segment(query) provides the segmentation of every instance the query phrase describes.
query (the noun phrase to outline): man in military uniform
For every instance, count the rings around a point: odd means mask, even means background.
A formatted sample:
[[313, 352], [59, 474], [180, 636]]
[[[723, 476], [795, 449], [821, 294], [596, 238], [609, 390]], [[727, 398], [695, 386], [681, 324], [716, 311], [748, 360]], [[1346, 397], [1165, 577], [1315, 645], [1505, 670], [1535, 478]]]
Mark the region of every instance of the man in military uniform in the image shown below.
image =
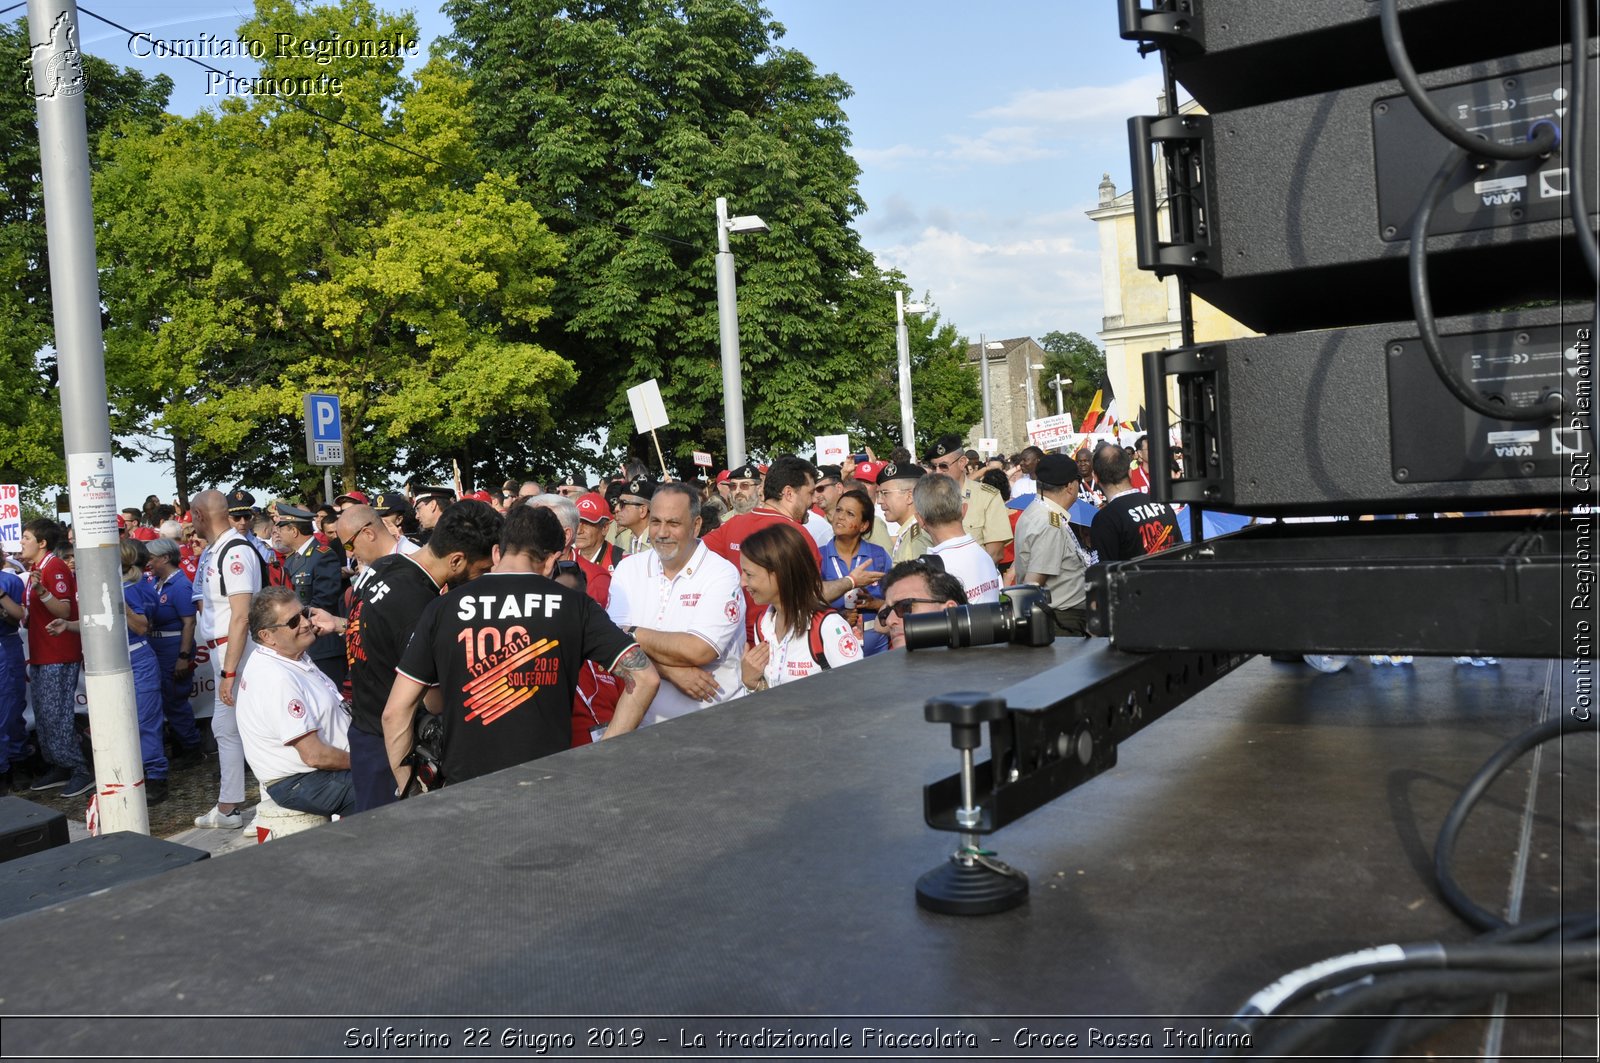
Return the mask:
[[626, 482], [617, 496], [612, 527], [606, 537], [629, 554], [642, 552], [649, 549], [649, 502], [655, 491], [656, 481], [648, 475], [638, 475]]
[[912, 463], [888, 463], [877, 474], [879, 502], [886, 518], [897, 523], [899, 527], [891, 553], [892, 560], [897, 564], [921, 557], [932, 545], [932, 540], [920, 525], [913, 504], [913, 492], [915, 484], [927, 472], [922, 466]]
[[420, 486], [415, 489], [413, 505], [420, 531], [412, 537], [419, 545], [427, 545], [433, 530], [445, 509], [457, 500], [454, 490], [446, 487], [428, 486]]
[[1056, 635], [1085, 635], [1086, 559], [1069, 522], [1069, 507], [1077, 500], [1078, 468], [1072, 457], [1054, 453], [1038, 460], [1034, 473], [1038, 488], [1036, 500], [1023, 511], [1016, 528], [1016, 560], [1012, 575], [1018, 584], [1030, 583], [1046, 587], [1050, 594], [1050, 610]]
[[247, 540], [256, 550], [264, 566], [277, 564], [278, 558], [271, 546], [260, 539], [253, 530], [256, 513], [254, 496], [241, 487], [237, 487], [226, 496], [227, 514], [230, 526]]
[[[314, 534], [314, 513], [285, 503], [279, 505], [273, 538], [274, 544], [285, 553], [283, 568], [303, 606], [320, 608], [332, 613], [338, 613], [343, 587], [339, 556], [330, 547], [318, 541]], [[317, 637], [308, 652], [313, 663], [336, 684], [343, 684], [347, 669], [343, 637], [332, 633]]]
[[929, 471], [945, 474], [957, 482], [966, 506], [962, 522], [964, 530], [998, 563], [1012, 538], [1011, 527], [1004, 500], [995, 489], [977, 479], [968, 477], [968, 459], [957, 436], [950, 434], [941, 437], [923, 457]]

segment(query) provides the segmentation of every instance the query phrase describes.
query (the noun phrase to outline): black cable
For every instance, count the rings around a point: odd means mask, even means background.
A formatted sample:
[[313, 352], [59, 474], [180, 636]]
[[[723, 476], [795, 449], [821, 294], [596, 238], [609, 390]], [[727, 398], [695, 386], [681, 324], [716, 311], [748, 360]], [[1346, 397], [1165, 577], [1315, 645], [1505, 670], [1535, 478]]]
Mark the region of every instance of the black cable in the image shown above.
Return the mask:
[[1597, 722], [1593, 717], [1583, 721], [1565, 714], [1525, 731], [1501, 747], [1475, 774], [1452, 806], [1441, 827], [1435, 846], [1434, 869], [1441, 898], [1468, 923], [1481, 930], [1501, 929], [1509, 926], [1505, 920], [1480, 906], [1468, 896], [1456, 881], [1451, 866], [1458, 837], [1469, 814], [1491, 785], [1507, 768], [1525, 753], [1539, 745], [1568, 733], [1597, 730]]
[[1468, 154], [1463, 148], [1453, 148], [1425, 190], [1416, 210], [1410, 235], [1409, 278], [1414, 313], [1422, 344], [1432, 367], [1441, 381], [1456, 399], [1473, 411], [1485, 417], [1508, 422], [1541, 422], [1559, 418], [1565, 404], [1559, 391], [1550, 391], [1533, 407], [1493, 406], [1459, 380], [1454, 372], [1446, 363], [1440, 348], [1428, 284], [1426, 240], [1434, 209], [1450, 178], [1460, 169]]
[[22, 0], [22, 2], [16, 3], [10, 6], [0, 10], [0, 15], [4, 15], [10, 12], [26, 6], [27, 0]]
[[1573, 224], [1592, 280], [1600, 285], [1600, 254], [1594, 230], [1590, 228], [1587, 192], [1583, 169], [1586, 161], [1581, 144], [1588, 131], [1585, 126], [1588, 53], [1587, 0], [1569, 0], [1569, 26], [1571, 42], [1573, 103], [1569, 111], [1571, 121], [1566, 133], [1567, 149], [1562, 153], [1567, 162]]
[[[339, 126], [379, 144], [437, 166], [443, 171], [476, 181], [483, 176], [449, 164], [339, 119], [323, 114], [296, 98], [275, 92], [268, 94], [318, 120]], [[574, 211], [570, 214], [577, 220], [592, 224], [600, 224], [637, 236], [683, 247], [699, 249], [701, 245], [659, 234], [638, 230], [614, 220], [605, 221]], [[80, 12], [131, 36], [148, 35], [131, 29], [80, 5]], [[232, 77], [231, 73], [212, 66], [192, 56], [178, 56], [211, 73]], [[528, 200], [547, 217], [565, 213]], [[526, 198], [519, 184], [518, 192]]]
[[1530, 159], [1549, 154], [1557, 146], [1557, 131], [1550, 124], [1542, 125], [1534, 139], [1522, 144], [1501, 145], [1486, 138], [1468, 133], [1448, 118], [1433, 102], [1420, 82], [1407, 53], [1399, 26], [1397, 0], [1382, 0], [1380, 18], [1383, 41], [1392, 67], [1407, 96], [1425, 120], [1454, 144], [1474, 155], [1505, 161]]

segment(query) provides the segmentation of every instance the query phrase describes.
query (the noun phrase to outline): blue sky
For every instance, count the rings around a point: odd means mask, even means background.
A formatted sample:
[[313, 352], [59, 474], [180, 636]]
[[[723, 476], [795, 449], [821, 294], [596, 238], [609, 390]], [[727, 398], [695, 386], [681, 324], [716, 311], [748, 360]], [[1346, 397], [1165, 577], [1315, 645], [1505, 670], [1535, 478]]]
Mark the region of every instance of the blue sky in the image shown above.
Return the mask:
[[[1115, 5], [1106, 0], [1001, 0], [985, 5], [939, 0], [768, 0], [767, 7], [787, 31], [781, 45], [804, 52], [820, 70], [838, 73], [855, 91], [846, 104], [867, 212], [857, 222], [865, 244], [883, 265], [901, 268], [917, 295], [928, 291], [943, 316], [971, 338], [1035, 337], [1056, 328], [1095, 337], [1102, 315], [1096, 226], [1083, 213], [1094, 206], [1101, 174], [1108, 171], [1120, 191], [1127, 188], [1126, 116], [1153, 111], [1160, 65], [1117, 36]], [[193, 39], [203, 31], [228, 36], [253, 6], [244, 0], [87, 0], [82, 7], [157, 37]], [[173, 110], [189, 114], [206, 104], [204, 72], [181, 58], [135, 58], [124, 35], [84, 14], [84, 49], [117, 63], [174, 78]], [[170, 470], [140, 463], [118, 468], [119, 504], [135, 504], [150, 492], [171, 496]], [[414, 6], [425, 39], [447, 31], [448, 23], [430, 3]]]

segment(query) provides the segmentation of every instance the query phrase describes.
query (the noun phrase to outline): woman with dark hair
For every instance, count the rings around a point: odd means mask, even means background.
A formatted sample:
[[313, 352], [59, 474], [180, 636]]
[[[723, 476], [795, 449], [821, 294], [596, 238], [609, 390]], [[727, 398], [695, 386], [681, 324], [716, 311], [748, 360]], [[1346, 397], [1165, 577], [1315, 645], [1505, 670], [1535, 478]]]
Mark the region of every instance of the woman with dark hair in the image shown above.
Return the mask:
[[[875, 512], [872, 502], [864, 490], [856, 488], [843, 493], [835, 504], [831, 522], [835, 537], [821, 547], [821, 575], [824, 582], [848, 575], [859, 563], [866, 562], [870, 571], [888, 572], [893, 566], [887, 550], [866, 540], [875, 524]], [[847, 619], [859, 632], [862, 617], [872, 615], [883, 604], [881, 582], [876, 582], [861, 588], [854, 588], [830, 604], [846, 612]], [[884, 633], [875, 628], [866, 632], [863, 640], [866, 655], [870, 656], [888, 649], [888, 639]]]
[[745, 690], [751, 692], [809, 676], [825, 669], [858, 661], [864, 656], [861, 642], [843, 616], [824, 602], [820, 572], [801, 530], [789, 524], [771, 524], [744, 539], [740, 552], [741, 584], [757, 606], [764, 606], [756, 624], [756, 644], [744, 653], [740, 674]]

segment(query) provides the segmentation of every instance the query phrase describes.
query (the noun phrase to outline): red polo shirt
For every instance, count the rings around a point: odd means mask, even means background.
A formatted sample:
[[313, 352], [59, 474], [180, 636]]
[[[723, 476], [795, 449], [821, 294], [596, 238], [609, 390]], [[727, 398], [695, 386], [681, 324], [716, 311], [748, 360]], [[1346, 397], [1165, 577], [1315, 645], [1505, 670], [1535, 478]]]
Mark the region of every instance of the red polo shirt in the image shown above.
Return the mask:
[[[50, 635], [45, 628], [56, 618], [40, 600], [38, 590], [30, 585], [26, 593], [29, 663], [39, 665], [78, 663], [82, 661], [81, 637], [77, 632], [68, 630], [59, 635]], [[53, 597], [62, 599], [71, 607], [66, 619], [78, 619], [76, 596], [77, 592], [75, 575], [59, 557], [51, 554], [33, 568], [40, 574], [40, 586]]]
[[[775, 510], [763, 505], [746, 514], [735, 515], [702, 539], [708, 548], [739, 568], [741, 542], [757, 531], [774, 524], [787, 524], [799, 530], [812, 555], [818, 572], [821, 573], [821, 554], [815, 542], [802, 524]], [[755, 630], [761, 611], [745, 590], [746, 612], [746, 645], [753, 645], [755, 641]]]

